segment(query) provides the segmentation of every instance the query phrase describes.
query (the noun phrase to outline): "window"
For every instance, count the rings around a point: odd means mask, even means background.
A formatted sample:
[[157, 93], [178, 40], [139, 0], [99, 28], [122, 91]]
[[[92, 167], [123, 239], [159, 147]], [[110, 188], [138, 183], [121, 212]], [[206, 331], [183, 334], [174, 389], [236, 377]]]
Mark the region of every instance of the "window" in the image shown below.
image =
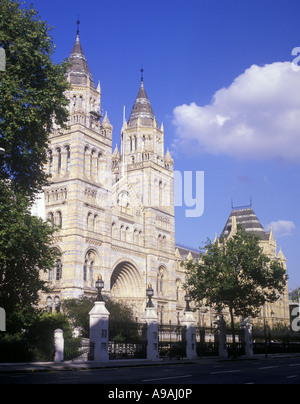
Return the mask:
[[61, 149], [59, 148], [57, 148], [57, 172], [60, 173], [61, 169]]
[[162, 192], [163, 188], [162, 181], [159, 181], [159, 206], [162, 206]]
[[66, 172], [69, 172], [70, 170], [70, 148], [68, 145], [66, 148]]
[[59, 281], [62, 277], [62, 264], [60, 259], [59, 258], [56, 262], [56, 280]]
[[87, 229], [89, 230], [93, 230], [93, 216], [91, 212], [89, 212], [87, 218]]
[[49, 268], [48, 277], [48, 281], [53, 281], [54, 279], [54, 270], [52, 267], [50, 270]]
[[163, 293], [164, 287], [163, 289], [165, 276], [165, 271], [163, 267], [160, 267], [158, 271], [157, 278], [157, 293], [160, 295], [164, 294]]
[[90, 251], [86, 253], [83, 269], [83, 279], [85, 282], [89, 280], [92, 284], [93, 282], [93, 278], [94, 266], [96, 258], [96, 256], [94, 252], [92, 251]]
[[87, 279], [87, 260], [85, 260], [83, 268], [83, 280], [86, 281]]
[[52, 212], [49, 212], [48, 215], [48, 220], [49, 220], [52, 227], [53, 229], [54, 225], [54, 217]]
[[54, 300], [55, 307], [55, 311], [59, 313], [60, 311], [60, 299], [57, 295]]
[[49, 174], [51, 175], [53, 171], [53, 155], [52, 150], [49, 150], [48, 154], [49, 164]]
[[49, 297], [47, 297], [47, 309], [50, 314], [52, 311], [52, 299], [49, 295]]
[[62, 228], [62, 215], [60, 211], [57, 211], [55, 214], [55, 224], [60, 228]]

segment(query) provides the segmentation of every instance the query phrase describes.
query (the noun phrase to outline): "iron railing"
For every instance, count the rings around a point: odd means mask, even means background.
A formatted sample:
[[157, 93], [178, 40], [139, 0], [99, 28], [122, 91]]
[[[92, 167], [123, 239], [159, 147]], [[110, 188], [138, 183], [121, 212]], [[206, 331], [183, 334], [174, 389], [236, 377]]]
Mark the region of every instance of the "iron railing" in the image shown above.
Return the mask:
[[159, 340], [158, 348], [159, 352], [159, 357], [165, 359], [170, 358], [168, 359], [175, 358], [180, 359], [186, 356], [186, 326], [183, 326], [171, 324], [160, 324], [158, 332]]

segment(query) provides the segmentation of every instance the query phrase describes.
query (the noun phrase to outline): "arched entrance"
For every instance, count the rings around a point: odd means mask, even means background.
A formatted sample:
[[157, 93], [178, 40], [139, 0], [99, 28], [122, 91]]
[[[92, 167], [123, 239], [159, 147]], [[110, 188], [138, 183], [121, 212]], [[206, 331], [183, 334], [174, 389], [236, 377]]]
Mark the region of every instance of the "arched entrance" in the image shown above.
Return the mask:
[[143, 303], [145, 302], [145, 293], [143, 285], [143, 281], [139, 271], [134, 264], [128, 261], [123, 261], [118, 263], [113, 271], [111, 278], [111, 283], [110, 287], [111, 293], [112, 298], [122, 301], [132, 307], [136, 316], [140, 317], [142, 313], [144, 307]]

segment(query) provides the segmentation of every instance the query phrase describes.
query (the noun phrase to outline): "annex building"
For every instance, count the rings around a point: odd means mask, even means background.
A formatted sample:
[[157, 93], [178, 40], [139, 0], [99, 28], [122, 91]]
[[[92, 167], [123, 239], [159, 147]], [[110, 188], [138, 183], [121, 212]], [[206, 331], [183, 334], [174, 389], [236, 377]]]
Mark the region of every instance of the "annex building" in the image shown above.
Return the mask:
[[[122, 124], [120, 149], [111, 147], [113, 127], [107, 115], [101, 117], [101, 87], [94, 82], [78, 34], [69, 58], [71, 65], [66, 77], [72, 87], [66, 94], [69, 100], [69, 119], [66, 129], [56, 127], [49, 136], [48, 164], [45, 168], [51, 176], [51, 185], [44, 189], [45, 210], [47, 218], [60, 229], [55, 234], [54, 244], [62, 255], [51, 272], [42, 275], [51, 283], [52, 292], [41, 297], [41, 304], [55, 310], [63, 299], [84, 295], [96, 296], [95, 282], [100, 274], [104, 281], [104, 293], [132, 305], [137, 319], [141, 318], [146, 305], [146, 288], [150, 283], [155, 291], [153, 300], [161, 322], [171, 322], [175, 324], [182, 318], [185, 306], [183, 286], [185, 275], [180, 263], [184, 258], [197, 259], [198, 253], [175, 245], [175, 233], [173, 159], [164, 146], [164, 127], [158, 123], [147, 95], [142, 77], [129, 119]], [[253, 211], [251, 207], [247, 210], [233, 210], [223, 232], [234, 231], [235, 221], [243, 221], [250, 231], [260, 231], [265, 252], [272, 257], [277, 257], [286, 266], [286, 261], [281, 251], [276, 256], [276, 244], [271, 231], [268, 235], [259, 223]], [[273, 320], [289, 322], [287, 296], [283, 296], [267, 313]], [[195, 315], [198, 325], [211, 325], [214, 313], [204, 307]], [[252, 229], [247, 225], [256, 223]]]

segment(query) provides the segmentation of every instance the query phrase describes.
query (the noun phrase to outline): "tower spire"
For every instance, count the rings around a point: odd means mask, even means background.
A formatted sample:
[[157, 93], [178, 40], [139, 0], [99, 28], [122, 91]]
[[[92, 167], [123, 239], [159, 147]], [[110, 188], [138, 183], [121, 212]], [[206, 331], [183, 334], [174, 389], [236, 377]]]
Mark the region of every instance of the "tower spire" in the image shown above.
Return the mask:
[[77, 36], [79, 36], [79, 24], [80, 26], [79, 14], [78, 17], [76, 24], [77, 22]]
[[143, 72], [144, 74], [143, 64], [141, 67], [140, 73], [141, 71], [141, 83], [143, 83]]

